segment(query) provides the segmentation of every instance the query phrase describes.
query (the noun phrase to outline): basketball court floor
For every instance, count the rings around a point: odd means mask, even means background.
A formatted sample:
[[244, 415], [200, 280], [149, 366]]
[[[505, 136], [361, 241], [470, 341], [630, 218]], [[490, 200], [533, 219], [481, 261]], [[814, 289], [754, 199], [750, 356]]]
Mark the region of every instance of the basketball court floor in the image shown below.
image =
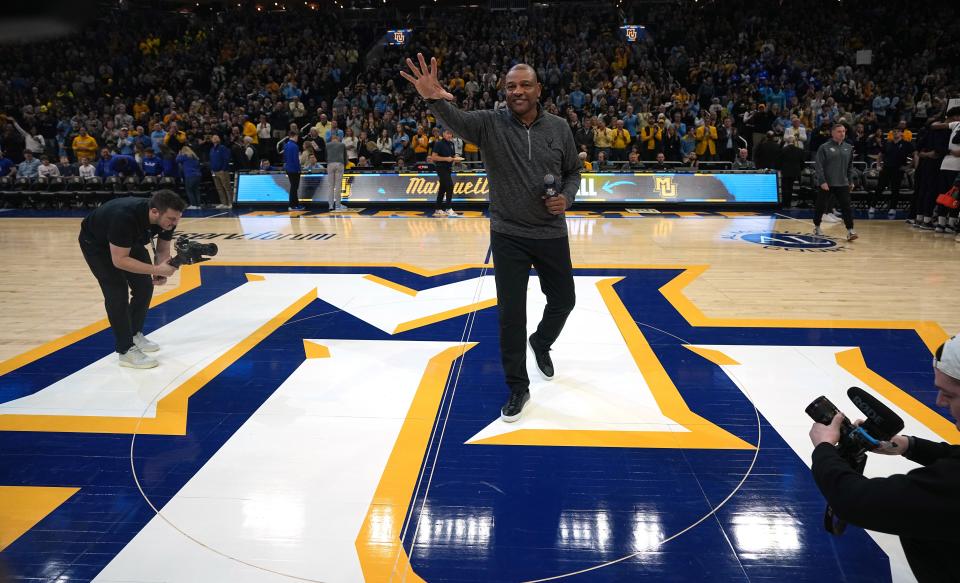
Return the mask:
[[[960, 306], [956, 301], [960, 246], [950, 238], [912, 230], [900, 221], [859, 221], [860, 239], [848, 244], [841, 225], [828, 226], [825, 237], [814, 237], [809, 219], [762, 213], [568, 213], [578, 303], [553, 351], [557, 376], [547, 383], [531, 368], [533, 399], [517, 424], [498, 420], [506, 396], [497, 341], [496, 297], [484, 214], [434, 219], [415, 211], [357, 210], [336, 214], [251, 212], [187, 214], [178, 230], [221, 249], [212, 262], [182, 268], [165, 288], [158, 288], [145, 332], [161, 346], [159, 367], [147, 371], [118, 368], [98, 289], [75, 244], [81, 213], [0, 212], [0, 568], [11, 581], [194, 582], [791, 581], [912, 581], [897, 538], [852, 527], [838, 538], [822, 531], [824, 503], [809, 473], [808, 402], [825, 394], [852, 418], [858, 414], [845, 389], [862, 386], [903, 416], [908, 434], [960, 444], [960, 434], [934, 403], [930, 352], [960, 327]], [[877, 476], [911, 469], [911, 461], [871, 455], [865, 472]], [[528, 326], [532, 331], [545, 304], [534, 273], [528, 290]]]

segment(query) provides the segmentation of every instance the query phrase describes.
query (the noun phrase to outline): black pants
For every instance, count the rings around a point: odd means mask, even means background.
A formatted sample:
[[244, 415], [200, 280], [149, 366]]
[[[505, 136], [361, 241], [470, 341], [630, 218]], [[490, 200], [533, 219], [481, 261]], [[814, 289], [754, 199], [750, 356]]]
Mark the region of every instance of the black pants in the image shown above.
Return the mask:
[[917, 213], [927, 217], [931, 217], [935, 216], [936, 200], [938, 194], [943, 191], [938, 192], [939, 178], [939, 161], [932, 161], [929, 159], [921, 159], [914, 179], [920, 183], [919, 207]]
[[451, 169], [447, 169], [441, 168], [438, 164], [437, 171], [439, 186], [438, 195], [436, 201], [436, 209], [440, 210], [452, 208], [453, 184]]
[[513, 393], [528, 390], [529, 380], [526, 370], [526, 298], [531, 266], [535, 268], [539, 277], [542, 292], [546, 295], [547, 303], [541, 320], [530, 341], [539, 349], [549, 349], [556, 340], [575, 304], [575, 292], [568, 238], [530, 239], [491, 232], [491, 246], [498, 300], [501, 358], [507, 384]]
[[822, 217], [827, 208], [828, 202], [831, 196], [840, 208], [845, 227], [850, 230], [854, 226], [851, 209], [850, 188], [846, 186], [835, 187], [831, 186], [827, 192], [818, 187], [815, 205], [814, 220], [815, 226], [820, 226]]
[[[115, 348], [118, 353], [126, 353], [133, 344], [133, 335], [142, 332], [144, 323], [153, 293], [154, 286], [150, 275], [130, 273], [115, 267], [109, 254], [99, 253], [90, 249], [90, 245], [81, 240], [80, 246], [87, 264], [99, 283], [103, 296], [108, 319], [115, 337]], [[148, 264], [152, 263], [144, 246], [133, 246], [130, 252], [130, 257]]]
[[792, 207], [793, 193], [794, 184], [797, 182], [799, 177], [793, 176], [781, 176], [782, 202], [782, 208], [788, 209]]
[[900, 168], [892, 168], [884, 167], [880, 173], [877, 186], [869, 202], [869, 206], [875, 208], [880, 197], [884, 189], [888, 187], [891, 191], [889, 208], [896, 211], [900, 196], [900, 189], [903, 179], [903, 173]]
[[300, 179], [300, 173], [295, 173], [287, 172], [290, 186], [289, 191], [289, 207], [295, 207], [300, 205], [298, 194]]

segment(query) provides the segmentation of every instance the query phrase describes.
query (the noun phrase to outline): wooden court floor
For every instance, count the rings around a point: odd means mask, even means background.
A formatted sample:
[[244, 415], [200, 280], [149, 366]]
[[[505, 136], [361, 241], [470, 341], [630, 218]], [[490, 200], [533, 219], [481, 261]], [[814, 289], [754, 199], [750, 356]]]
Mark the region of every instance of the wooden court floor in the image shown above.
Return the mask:
[[[574, 265], [685, 265], [706, 267], [683, 292], [707, 317], [738, 318], [880, 320], [934, 321], [950, 334], [960, 331], [960, 304], [953, 300], [960, 277], [960, 246], [952, 238], [908, 228], [902, 221], [859, 221], [860, 240], [846, 244], [842, 225], [827, 226], [826, 234], [839, 240], [837, 252], [780, 251], [728, 237], [740, 232], [766, 231], [812, 233], [812, 222], [779, 215], [749, 216], [665, 216], [623, 219], [589, 217], [568, 219]], [[215, 260], [235, 262], [404, 263], [429, 269], [486, 262], [489, 243], [489, 221], [482, 217], [448, 219], [317, 214], [298, 218], [280, 216], [183, 217], [179, 231], [229, 235], [334, 234], [330, 239], [278, 240], [212, 238], [221, 251]], [[80, 218], [0, 218], [0, 298], [4, 307], [0, 314], [0, 360], [5, 360], [103, 318], [102, 297], [75, 244]], [[167, 289], [177, 286], [178, 275], [167, 284]]]

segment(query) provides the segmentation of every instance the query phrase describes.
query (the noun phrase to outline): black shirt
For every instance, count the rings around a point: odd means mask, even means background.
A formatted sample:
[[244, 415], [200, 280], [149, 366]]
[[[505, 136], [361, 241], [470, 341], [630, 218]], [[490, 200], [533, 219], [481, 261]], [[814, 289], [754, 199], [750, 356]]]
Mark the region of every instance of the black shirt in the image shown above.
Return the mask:
[[101, 206], [84, 218], [81, 225], [80, 240], [86, 252], [110, 254], [109, 244], [124, 248], [146, 245], [154, 235], [164, 240], [171, 240], [175, 230], [164, 231], [157, 225], [149, 224], [149, 200], [135, 197], [126, 197], [111, 200]]
[[884, 167], [890, 169], [899, 169], [907, 163], [907, 159], [914, 151], [913, 146], [911, 143], [901, 139], [899, 142], [889, 141], [886, 144], [883, 151], [883, 157]]
[[820, 444], [813, 450], [812, 474], [824, 497], [840, 517], [859, 527], [899, 536], [910, 566], [920, 583], [960, 581], [960, 568], [955, 559], [956, 546], [960, 539], [960, 498], [956, 495], [960, 484], [960, 446], [915, 438], [904, 457], [923, 466], [905, 474], [869, 479], [856, 472], [838, 454], [836, 448], [828, 444]]
[[[444, 139], [436, 141], [433, 145], [433, 153], [438, 156], [445, 157], [454, 157], [455, 151], [452, 143]], [[436, 161], [434, 163], [439, 170], [444, 170], [449, 171], [452, 167], [452, 162]]]

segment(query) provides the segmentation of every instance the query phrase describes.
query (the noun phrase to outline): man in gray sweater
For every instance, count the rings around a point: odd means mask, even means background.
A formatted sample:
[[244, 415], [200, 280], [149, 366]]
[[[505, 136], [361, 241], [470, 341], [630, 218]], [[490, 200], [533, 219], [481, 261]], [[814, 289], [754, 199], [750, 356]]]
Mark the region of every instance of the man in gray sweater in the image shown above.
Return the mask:
[[539, 103], [541, 87], [534, 69], [526, 64], [515, 65], [505, 77], [508, 110], [463, 112], [450, 103], [455, 98], [439, 83], [436, 59], [432, 58], [429, 68], [422, 54], [418, 54], [419, 66], [407, 58], [411, 73], [401, 72], [427, 102], [437, 119], [463, 139], [479, 146], [490, 185], [491, 249], [495, 268], [502, 363], [511, 395], [501, 410], [503, 421], [517, 421], [529, 397], [529, 380], [526, 370], [526, 294], [531, 266], [536, 268], [547, 302], [542, 319], [529, 342], [542, 376], [550, 380], [554, 375], [554, 368], [549, 353], [575, 303], [574, 281], [564, 212], [574, 200], [580, 184], [580, 165], [573, 137], [565, 120], [543, 111]]
[[347, 209], [341, 202], [343, 173], [347, 162], [346, 149], [336, 132], [331, 132], [329, 143], [326, 144], [326, 164], [327, 180], [330, 184], [328, 198], [329, 211], [340, 211]]
[[854, 229], [851, 207], [850, 192], [853, 188], [853, 165], [854, 149], [852, 145], [844, 140], [847, 128], [841, 123], [835, 123], [831, 130], [831, 139], [820, 146], [815, 155], [815, 164], [817, 183], [819, 187], [816, 199], [814, 216], [815, 234], [821, 235], [820, 225], [822, 217], [828, 206], [829, 200], [832, 196], [840, 208], [844, 223], [848, 231], [847, 240], [852, 241], [859, 237]]

